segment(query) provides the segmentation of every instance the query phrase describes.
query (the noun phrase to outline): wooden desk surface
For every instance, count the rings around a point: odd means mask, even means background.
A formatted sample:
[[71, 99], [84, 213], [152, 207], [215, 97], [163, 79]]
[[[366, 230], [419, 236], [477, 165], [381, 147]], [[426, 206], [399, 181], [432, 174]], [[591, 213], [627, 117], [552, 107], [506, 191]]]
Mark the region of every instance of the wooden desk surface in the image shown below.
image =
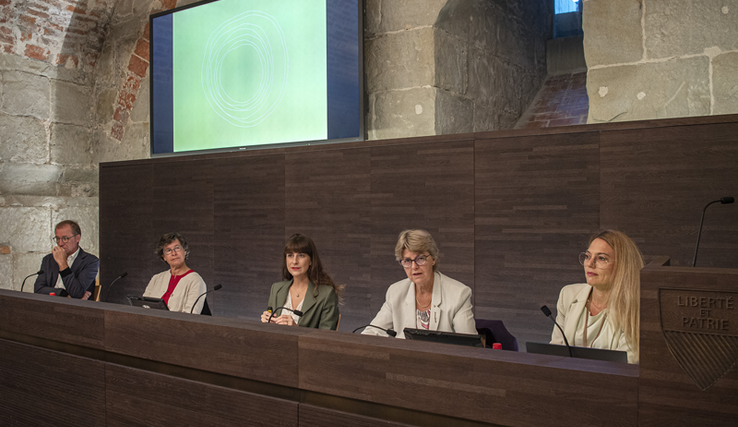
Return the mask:
[[[144, 415], [132, 407], [160, 408], [169, 415], [174, 407], [178, 415], [144, 420], [147, 425], [169, 425], [175, 420], [240, 425], [243, 417], [285, 425], [303, 425], [298, 414], [304, 410], [307, 420], [320, 420], [316, 413], [347, 425], [371, 425], [378, 422], [417, 425], [544, 425], [633, 425], [637, 424], [638, 366], [454, 346], [329, 331], [283, 327], [236, 319], [189, 315], [0, 290], [0, 337], [6, 356], [2, 358], [0, 389], [15, 417], [37, 416], [38, 406], [9, 392], [32, 376], [34, 385], [48, 395], [76, 393], [87, 398], [65, 403], [65, 410], [45, 414], [56, 422], [79, 421], [75, 411], [89, 411], [92, 402], [94, 415], [86, 420], [108, 421], [108, 425], [129, 424]], [[237, 416], [223, 417], [224, 401], [239, 405]], [[82, 382], [66, 368], [85, 372]], [[10, 371], [25, 373], [8, 378]]]

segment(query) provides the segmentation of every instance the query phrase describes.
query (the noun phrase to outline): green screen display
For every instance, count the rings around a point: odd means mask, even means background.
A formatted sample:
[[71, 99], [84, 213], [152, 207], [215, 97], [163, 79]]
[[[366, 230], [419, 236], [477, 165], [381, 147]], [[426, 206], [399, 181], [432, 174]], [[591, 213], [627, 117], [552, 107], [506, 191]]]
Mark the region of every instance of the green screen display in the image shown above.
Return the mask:
[[172, 43], [173, 152], [297, 141], [322, 140], [328, 138], [327, 121], [326, 0], [264, 0], [260, 1], [223, 0], [201, 7], [183, 10], [173, 16]]

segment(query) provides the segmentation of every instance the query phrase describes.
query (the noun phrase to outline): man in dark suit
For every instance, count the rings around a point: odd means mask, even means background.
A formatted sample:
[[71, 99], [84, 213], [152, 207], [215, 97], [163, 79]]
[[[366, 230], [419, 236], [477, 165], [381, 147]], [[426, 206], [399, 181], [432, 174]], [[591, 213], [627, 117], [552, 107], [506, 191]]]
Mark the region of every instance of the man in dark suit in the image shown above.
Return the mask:
[[34, 288], [35, 293], [49, 294], [54, 293], [61, 296], [69, 296], [73, 298], [86, 299], [90, 298], [94, 291], [95, 279], [97, 275], [99, 266], [99, 259], [95, 256], [84, 251], [78, 246], [81, 238], [81, 229], [75, 221], [65, 220], [56, 225], [54, 239], [57, 245], [53, 248], [52, 253], [43, 258], [41, 268], [44, 272], [38, 276]]

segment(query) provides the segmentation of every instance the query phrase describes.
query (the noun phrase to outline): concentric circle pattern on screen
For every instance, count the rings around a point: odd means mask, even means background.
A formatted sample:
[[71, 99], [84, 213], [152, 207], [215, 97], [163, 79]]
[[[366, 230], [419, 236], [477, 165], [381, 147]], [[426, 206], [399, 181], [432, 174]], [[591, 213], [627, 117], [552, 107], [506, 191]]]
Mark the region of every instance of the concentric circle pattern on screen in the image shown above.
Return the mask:
[[[289, 66], [289, 60], [285, 36], [277, 20], [272, 16], [260, 11], [247, 11], [224, 22], [211, 33], [206, 46], [202, 67], [202, 86], [209, 104], [218, 115], [233, 125], [246, 128], [256, 126], [264, 120], [279, 106], [286, 89]], [[261, 75], [243, 74], [243, 79], [259, 79], [250, 87], [256, 87], [248, 96], [240, 97], [233, 94], [227, 84], [222, 81], [224, 64], [228, 56], [242, 49], [253, 49], [261, 66]]]

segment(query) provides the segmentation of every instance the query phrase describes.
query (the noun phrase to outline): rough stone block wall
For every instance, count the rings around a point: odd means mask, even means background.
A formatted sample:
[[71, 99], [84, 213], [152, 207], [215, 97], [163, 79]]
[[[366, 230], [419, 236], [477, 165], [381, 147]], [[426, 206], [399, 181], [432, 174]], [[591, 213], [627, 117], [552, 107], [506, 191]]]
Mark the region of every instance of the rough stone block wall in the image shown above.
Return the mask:
[[583, 11], [584, 46], [588, 68], [587, 87], [590, 103], [588, 123], [738, 113], [738, 0], [584, 0]]
[[[19, 290], [23, 277], [38, 270], [42, 256], [50, 252], [52, 245], [53, 225], [64, 219], [75, 219], [83, 229], [82, 246], [93, 253], [98, 252], [98, 204], [97, 167], [92, 161], [93, 83], [95, 70], [114, 1], [71, 1], [39, 2], [0, 0], [0, 225], [0, 288]], [[32, 291], [33, 286], [27, 284], [25, 291]]]
[[443, 94], [437, 103], [437, 134], [512, 129], [539, 90], [547, 75], [546, 58], [546, 43], [551, 34], [553, 3], [545, 0], [524, 1], [484, 1], [450, 0], [441, 12], [436, 25], [438, 29], [436, 64], [436, 85]]
[[545, 46], [551, 30], [551, 3], [545, 0], [522, 2], [513, 1], [453, 0], [367, 0], [365, 22], [365, 64], [367, 87], [367, 126], [369, 139], [379, 139], [492, 130], [512, 128], [537, 93], [546, 76]]

